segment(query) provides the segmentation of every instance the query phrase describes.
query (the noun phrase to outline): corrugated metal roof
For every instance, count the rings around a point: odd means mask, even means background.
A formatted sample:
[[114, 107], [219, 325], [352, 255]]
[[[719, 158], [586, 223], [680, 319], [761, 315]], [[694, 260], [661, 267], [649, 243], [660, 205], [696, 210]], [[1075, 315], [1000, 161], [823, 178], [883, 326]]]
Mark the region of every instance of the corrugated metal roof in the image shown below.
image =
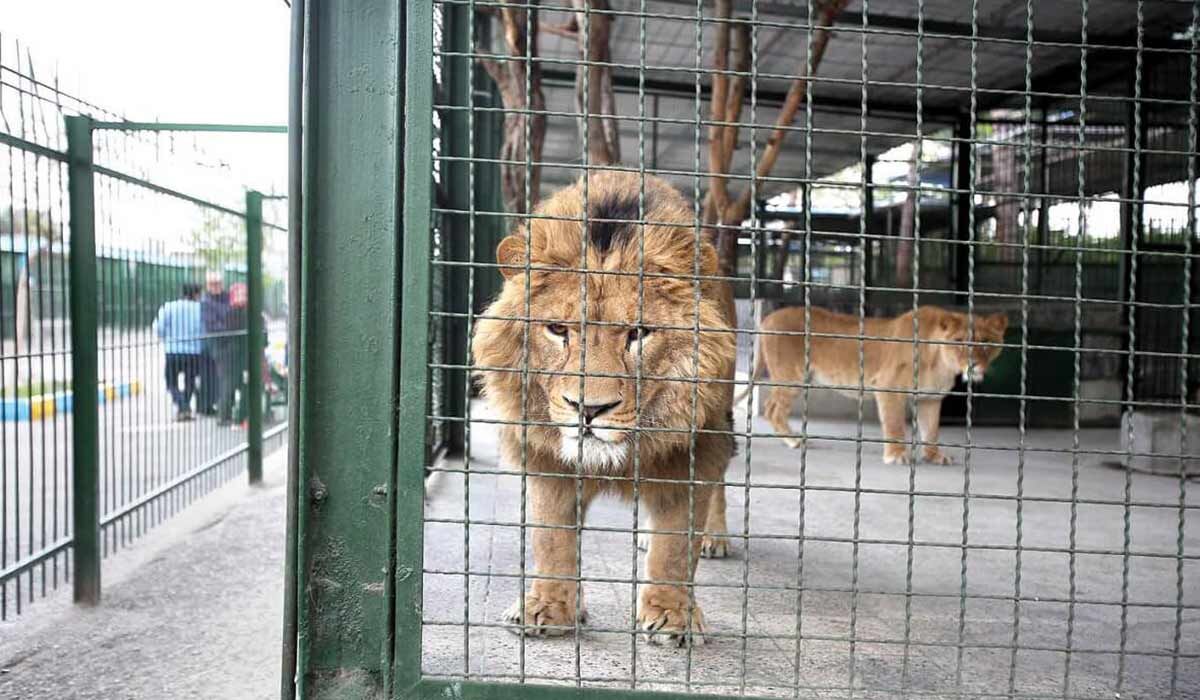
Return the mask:
[[[952, 124], [956, 115], [970, 107], [972, 96], [971, 3], [964, 0], [925, 0], [920, 43], [916, 31], [916, 0], [871, 0], [864, 33], [862, 2], [851, 2], [839, 20], [813, 87], [814, 113], [810, 130], [803, 108], [797, 116], [785, 148], [762, 195], [791, 188], [808, 174], [819, 178], [859, 161], [861, 153], [878, 154], [915, 137], [918, 88], [924, 113], [922, 134], [929, 135]], [[646, 169], [663, 172], [687, 194], [707, 188], [706, 121], [715, 23], [697, 21], [698, 3], [706, 20], [713, 18], [713, 0], [609, 0], [615, 14], [611, 45], [624, 164], [638, 166], [641, 140]], [[1022, 107], [1028, 49], [1032, 55], [1030, 79], [1035, 91], [1049, 96], [1079, 94], [1082, 17], [1078, 0], [1037, 0], [1032, 4], [1035, 45], [1026, 46], [1026, 0], [977, 0], [974, 91], [978, 114], [992, 107]], [[756, 21], [755, 109], [752, 116], [749, 95], [740, 121], [760, 125], [753, 136], [760, 149], [776, 119], [783, 95], [806, 64], [809, 10], [806, 2], [734, 0], [734, 18]], [[1103, 99], [1124, 94], [1134, 56], [1137, 5], [1127, 0], [1092, 0], [1088, 8], [1088, 123], [1120, 121], [1127, 103]], [[1190, 26], [1192, 9], [1189, 1], [1150, 1], [1144, 4], [1144, 30], [1147, 60], [1186, 59], [1188, 43], [1170, 38]], [[574, 113], [573, 81], [578, 52], [574, 39], [543, 30], [540, 39], [548, 110]], [[577, 177], [584, 156], [575, 118], [552, 115], [547, 121], [544, 160], [568, 167], [546, 167], [542, 178], [546, 188], [556, 187]], [[544, 25], [565, 25], [571, 17], [565, 0], [545, 2], [539, 19]], [[743, 127], [733, 166], [733, 173], [747, 176], [751, 169], [750, 128]], [[864, 121], [860, 108], [864, 73], [869, 111]], [[811, 171], [805, 161], [806, 147], [812, 150]], [[921, 72], [917, 72], [918, 42], [921, 48]]]

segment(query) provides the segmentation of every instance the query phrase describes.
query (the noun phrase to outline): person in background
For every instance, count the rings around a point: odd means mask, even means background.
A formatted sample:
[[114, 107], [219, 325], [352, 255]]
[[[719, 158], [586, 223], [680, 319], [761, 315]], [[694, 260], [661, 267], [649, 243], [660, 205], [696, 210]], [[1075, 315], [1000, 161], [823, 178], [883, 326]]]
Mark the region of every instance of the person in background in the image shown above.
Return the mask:
[[247, 332], [247, 286], [239, 282], [231, 285], [228, 294], [230, 312], [227, 318], [230, 328], [239, 333], [227, 337], [225, 345], [227, 363], [222, 385], [222, 392], [219, 403], [219, 425], [239, 424], [245, 420], [248, 409], [247, 400], [248, 393], [247, 380], [248, 341]]
[[228, 377], [229, 351], [229, 337], [223, 334], [230, 330], [230, 310], [228, 294], [225, 290], [221, 272], [209, 271], [206, 276], [206, 289], [201, 303], [204, 332], [201, 386], [198, 398], [198, 411], [204, 415], [212, 416], [217, 414], [218, 405], [224, 392], [223, 385], [232, 378]]
[[[176, 421], [187, 421], [193, 419], [191, 406], [192, 394], [201, 365], [204, 328], [201, 316], [200, 287], [195, 284], [184, 284], [181, 291], [181, 298], [165, 303], [159, 310], [154, 325], [155, 334], [163, 342], [165, 351], [165, 377], [168, 391], [177, 409]], [[183, 378], [182, 389], [179, 384], [181, 374]]]

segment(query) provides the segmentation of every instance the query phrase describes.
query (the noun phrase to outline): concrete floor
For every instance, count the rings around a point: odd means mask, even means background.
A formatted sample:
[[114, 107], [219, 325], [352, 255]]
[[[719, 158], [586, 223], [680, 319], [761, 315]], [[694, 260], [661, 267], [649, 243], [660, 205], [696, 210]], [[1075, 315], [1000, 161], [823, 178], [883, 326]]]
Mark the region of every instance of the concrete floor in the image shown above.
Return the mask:
[[[989, 693], [1108, 698], [1168, 698], [1175, 674], [1175, 698], [1200, 698], [1200, 484], [1188, 482], [1181, 513], [1179, 480], [1137, 473], [1130, 477], [1128, 582], [1124, 656], [1121, 658], [1125, 472], [1104, 465], [1111, 455], [1078, 456], [1078, 501], [1074, 511], [1075, 557], [1070, 556], [1072, 463], [1071, 449], [1070, 431], [1032, 431], [1027, 435], [1021, 508], [1019, 602], [1015, 604], [1019, 438], [1015, 429], [975, 428], [971, 437], [972, 449], [966, 471], [963, 449], [950, 448], [956, 466], [884, 466], [880, 444], [863, 442], [859, 471], [855, 441], [811, 440], [803, 468], [803, 542], [798, 541], [802, 455], [770, 437], [743, 443], [728, 476], [729, 524], [736, 537], [731, 558], [700, 563], [697, 596], [710, 625], [709, 645], [689, 651], [652, 646], [630, 634], [634, 590], [627, 582], [638, 560], [631, 533], [584, 531], [582, 550], [584, 577], [610, 580], [585, 583], [590, 620], [580, 636], [521, 640], [497, 625], [503, 610], [517, 599], [521, 550], [519, 476], [484, 472], [512, 469], [499, 463], [493, 427], [474, 424], [468, 499], [462, 474], [440, 474], [426, 517], [493, 524], [430, 523], [426, 525], [426, 566], [436, 572], [425, 575], [425, 673], [444, 676], [563, 683], [618, 687], [646, 688], [827, 698], [854, 697], [975, 697]], [[588, 526], [632, 528], [631, 509], [617, 501], [600, 501], [590, 510]], [[1116, 429], [1082, 431], [1083, 449], [1118, 450]], [[853, 422], [811, 422], [811, 435], [855, 436]], [[966, 445], [964, 428], [947, 428], [942, 441]], [[918, 495], [911, 497], [914, 547], [907, 547], [911, 477]], [[878, 439], [878, 425], [864, 427], [866, 439]], [[1176, 558], [1182, 518], [1184, 559]], [[1179, 658], [1172, 662], [1177, 633]]]
[[[425, 575], [424, 671], [433, 675], [514, 680], [523, 671], [529, 681], [629, 688], [636, 668], [636, 687], [813, 698], [845, 698], [853, 677], [854, 698], [973, 697], [1007, 693], [1010, 683], [1018, 696], [1064, 696], [1071, 558], [1064, 550], [1070, 544], [1071, 455], [1030, 449], [1025, 455], [1018, 627], [1014, 630], [1017, 452], [977, 449], [971, 451], [965, 583], [962, 574], [963, 450], [953, 450], [960, 464], [949, 467], [919, 466], [915, 471], [911, 598], [907, 597], [908, 468], [881, 465], [879, 444], [862, 445], [861, 491], [854, 497], [856, 442], [811, 440], [805, 466], [803, 560], [799, 557], [800, 454], [766, 437], [743, 447], [727, 478], [749, 485], [728, 488], [731, 527], [739, 538], [729, 559], [701, 562], [697, 595], [710, 624], [710, 644], [690, 651], [650, 646], [628, 634], [634, 592], [627, 580], [638, 558], [631, 533], [584, 532], [583, 560], [586, 583], [590, 622], [579, 637], [524, 642], [495, 625], [518, 591], [520, 477], [482, 473], [500, 469], [492, 427], [474, 424], [469, 499], [461, 475], [440, 474], [428, 499], [428, 517], [512, 523], [487, 525], [427, 524], [426, 567], [455, 573], [470, 563], [469, 598], [461, 574]], [[64, 594], [37, 603], [38, 610], [0, 626], [0, 698], [264, 698], [277, 697], [284, 515], [281, 451], [269, 463], [266, 488], [252, 489], [237, 481], [202, 499], [106, 564], [105, 605], [93, 610], [75, 609]], [[1170, 698], [1173, 652], [1179, 635], [1175, 698], [1200, 698], [1200, 487], [1191, 481], [1185, 493], [1183, 559], [1177, 559], [1180, 483], [1164, 477], [1131, 475], [1130, 551], [1121, 698]], [[1076, 506], [1075, 592], [1068, 697], [1115, 698], [1120, 660], [1124, 508], [1110, 503]], [[1126, 474], [1101, 465], [1103, 456], [1079, 457], [1079, 500], [1122, 501]], [[589, 525], [630, 528], [630, 509], [614, 501], [600, 501], [592, 510]], [[1070, 448], [1069, 432], [1032, 432], [1026, 443], [1041, 450]], [[973, 444], [1016, 447], [1015, 430], [975, 429]], [[1080, 444], [1092, 449], [1116, 449], [1116, 430], [1081, 433]], [[823, 422], [810, 425], [811, 434], [854, 435], [854, 424]], [[965, 442], [963, 429], [947, 429], [946, 442]], [[855, 569], [855, 503], [859, 511]], [[1179, 590], [1184, 606], [1176, 628]], [[1015, 632], [1019, 651], [1009, 651]]]
[[0, 624], [0, 699], [72, 698], [106, 700], [130, 698], [277, 698], [279, 689], [285, 519], [285, 450], [278, 450], [264, 461], [264, 486], [250, 488], [241, 477], [200, 499], [104, 563], [103, 605], [88, 610], [71, 605], [69, 586], [44, 600], [37, 600], [25, 614]]

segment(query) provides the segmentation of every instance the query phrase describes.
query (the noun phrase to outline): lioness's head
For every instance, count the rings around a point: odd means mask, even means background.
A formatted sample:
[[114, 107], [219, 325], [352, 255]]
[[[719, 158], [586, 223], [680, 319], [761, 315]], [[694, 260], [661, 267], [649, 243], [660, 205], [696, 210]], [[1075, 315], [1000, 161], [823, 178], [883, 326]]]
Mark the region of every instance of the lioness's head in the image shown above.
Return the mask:
[[[496, 255], [506, 282], [477, 325], [471, 351], [483, 377], [485, 394], [506, 420], [556, 423], [527, 427], [530, 447], [556, 453], [564, 463], [592, 470], [618, 467], [630, 456], [637, 428], [670, 428], [684, 432], [647, 431], [638, 438], [643, 452], [688, 445], [690, 425], [704, 425], [709, 415], [724, 414], [720, 389], [708, 381], [726, 376], [734, 355], [734, 338], [715, 301], [702, 293], [702, 283], [694, 278], [717, 273], [715, 248], [697, 233], [691, 209], [680, 195], [659, 179], [646, 176], [644, 194], [638, 174], [605, 172], [588, 175], [586, 194], [582, 180], [544, 201], [526, 227], [501, 241]], [[530, 370], [525, 406], [521, 404], [523, 368]]]
[[954, 344], [938, 345], [944, 363], [954, 367], [965, 381], [978, 383], [983, 380], [991, 364], [1003, 349], [999, 344], [1003, 343], [1008, 324], [1008, 317], [1002, 312], [974, 316], [973, 327], [967, 314], [944, 311], [937, 321], [937, 338]]

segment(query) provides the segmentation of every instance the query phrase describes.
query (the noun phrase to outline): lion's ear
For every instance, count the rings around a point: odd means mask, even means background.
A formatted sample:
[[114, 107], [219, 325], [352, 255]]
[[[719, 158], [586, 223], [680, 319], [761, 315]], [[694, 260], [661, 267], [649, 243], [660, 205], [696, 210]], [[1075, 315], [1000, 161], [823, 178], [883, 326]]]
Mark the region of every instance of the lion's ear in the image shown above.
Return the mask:
[[1004, 312], [998, 312], [986, 317], [988, 321], [999, 333], [1003, 334], [1007, 330], [1009, 323], [1008, 315]]
[[526, 262], [526, 248], [523, 235], [516, 234], [505, 237], [499, 244], [496, 253], [496, 259], [501, 273], [506, 280], [522, 272]]

